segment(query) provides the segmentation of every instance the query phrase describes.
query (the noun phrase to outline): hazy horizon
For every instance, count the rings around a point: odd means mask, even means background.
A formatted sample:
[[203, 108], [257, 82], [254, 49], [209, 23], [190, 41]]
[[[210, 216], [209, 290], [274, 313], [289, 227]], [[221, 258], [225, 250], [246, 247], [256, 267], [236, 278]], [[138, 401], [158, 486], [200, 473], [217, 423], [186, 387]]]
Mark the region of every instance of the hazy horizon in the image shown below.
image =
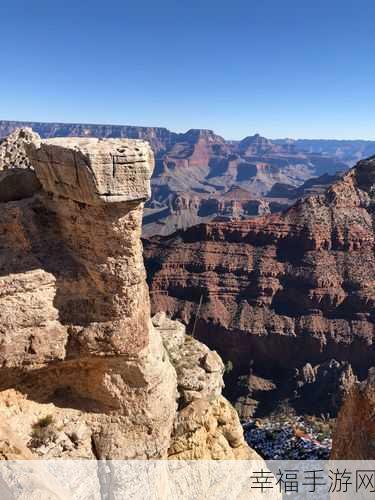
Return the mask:
[[[0, 116], [0, 122], [33, 123], [43, 124], [76, 125], [99, 126], [124, 126], [146, 128], [163, 128], [175, 133], [184, 134], [190, 130], [199, 129], [196, 127], [189, 129], [174, 130], [162, 125], [143, 125], [127, 123], [104, 123], [94, 122], [96, 123], [88, 122], [73, 122], [57, 120], [52, 121], [32, 120], [22, 120], [4, 119]], [[335, 141], [354, 141], [375, 142], [375, 138], [352, 137], [350, 138], [328, 137], [318, 137], [314, 138], [310, 137], [289, 137], [285, 136], [271, 137], [264, 134], [258, 131], [251, 131], [241, 137], [226, 137], [213, 128], [209, 127], [200, 130], [211, 130], [217, 135], [222, 136], [227, 141], [239, 141], [249, 136], [253, 136], [257, 134], [261, 136], [274, 141], [281, 140], [298, 140]]]

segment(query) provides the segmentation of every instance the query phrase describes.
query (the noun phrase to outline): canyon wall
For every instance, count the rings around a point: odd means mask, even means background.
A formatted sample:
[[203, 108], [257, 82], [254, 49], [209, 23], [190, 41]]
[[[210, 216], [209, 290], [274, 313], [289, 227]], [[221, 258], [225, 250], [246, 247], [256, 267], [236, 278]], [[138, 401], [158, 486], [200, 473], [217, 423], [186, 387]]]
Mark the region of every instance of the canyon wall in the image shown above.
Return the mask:
[[196, 336], [218, 351], [226, 360], [231, 360], [238, 373], [255, 373], [263, 377], [280, 380], [283, 374], [293, 385], [306, 365], [317, 367], [334, 359], [341, 363], [348, 362], [362, 379], [374, 363], [375, 301], [374, 214], [375, 158], [361, 162], [323, 193], [297, 202], [286, 213], [267, 215], [246, 221], [212, 222], [177, 232], [169, 237], [155, 237], [145, 241], [145, 256], [151, 293], [153, 311], [165, 310], [169, 314], [182, 320]]

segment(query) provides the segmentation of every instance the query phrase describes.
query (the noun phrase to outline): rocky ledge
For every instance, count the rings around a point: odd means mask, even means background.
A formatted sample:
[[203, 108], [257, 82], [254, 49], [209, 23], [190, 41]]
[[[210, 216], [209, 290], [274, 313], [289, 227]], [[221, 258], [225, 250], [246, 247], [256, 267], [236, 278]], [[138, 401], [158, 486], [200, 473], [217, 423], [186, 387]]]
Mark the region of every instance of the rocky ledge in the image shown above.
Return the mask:
[[255, 455], [245, 443], [237, 414], [221, 395], [223, 366], [219, 356], [197, 341], [186, 336], [183, 326], [159, 315], [152, 323], [140, 238], [143, 202], [149, 196], [153, 157], [149, 144], [139, 140], [68, 138], [42, 140], [29, 129], [14, 132], [0, 146], [0, 458], [46, 457], [117, 459], [142, 458], [245, 458]]

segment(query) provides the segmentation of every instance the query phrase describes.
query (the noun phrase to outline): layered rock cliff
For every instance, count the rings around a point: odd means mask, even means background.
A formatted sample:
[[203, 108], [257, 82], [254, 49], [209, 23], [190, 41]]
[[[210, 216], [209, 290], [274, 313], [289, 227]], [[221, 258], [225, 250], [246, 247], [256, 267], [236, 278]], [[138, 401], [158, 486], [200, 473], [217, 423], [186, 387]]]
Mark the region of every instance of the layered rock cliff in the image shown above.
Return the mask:
[[[16, 132], [0, 145], [1, 154], [0, 193], [10, 193], [3, 184], [11, 182], [15, 190], [5, 199], [0, 199], [0, 454], [6, 458], [25, 458], [29, 456], [99, 458], [107, 459], [185, 457], [184, 452], [194, 449], [194, 457], [230, 458], [247, 457], [252, 453], [244, 442], [238, 418], [229, 405], [221, 397], [223, 363], [216, 355], [194, 340], [194, 356], [185, 343], [185, 333], [182, 325], [159, 320], [157, 328], [152, 325], [140, 236], [143, 204], [150, 194], [150, 178], [153, 166], [153, 156], [148, 143], [125, 139], [61, 138], [42, 141], [28, 129]], [[171, 356], [164, 346], [171, 341], [165, 332], [179, 339]], [[33, 189], [25, 193], [22, 186], [31, 177], [37, 181]], [[193, 445], [189, 440], [193, 432], [192, 427], [198, 432]], [[206, 411], [195, 409], [197, 399]], [[190, 411], [187, 423], [182, 411]], [[207, 427], [204, 418], [209, 419], [211, 427]], [[183, 358], [190, 359], [186, 367]]]
[[295, 387], [296, 369], [300, 371], [307, 363], [316, 366], [331, 360], [348, 361], [362, 379], [374, 361], [375, 284], [374, 229], [375, 158], [361, 162], [322, 194], [298, 202], [285, 213], [259, 217], [253, 220], [209, 223], [178, 232], [169, 237], [154, 238], [145, 242], [145, 253], [154, 312], [161, 310], [181, 319], [192, 331], [194, 323], [196, 335], [234, 364], [233, 374], [249, 373], [276, 380], [290, 398]]

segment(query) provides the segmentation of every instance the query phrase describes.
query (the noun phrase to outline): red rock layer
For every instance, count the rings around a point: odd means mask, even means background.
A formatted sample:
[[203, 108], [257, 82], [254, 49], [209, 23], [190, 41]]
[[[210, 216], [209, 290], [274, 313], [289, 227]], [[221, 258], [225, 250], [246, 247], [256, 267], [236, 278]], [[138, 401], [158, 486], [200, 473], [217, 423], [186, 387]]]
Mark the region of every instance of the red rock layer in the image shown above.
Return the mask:
[[180, 318], [192, 327], [197, 318], [195, 334], [239, 365], [247, 366], [252, 359], [258, 368], [267, 373], [283, 368], [287, 369], [332, 358], [350, 361], [354, 367], [365, 369], [374, 362], [375, 278], [374, 240], [375, 170], [375, 158], [360, 162], [353, 169], [324, 193], [296, 203], [286, 213], [259, 217], [253, 220], [202, 224], [168, 237], [156, 237], [145, 242], [145, 256], [149, 279], [153, 311], [165, 311]]

